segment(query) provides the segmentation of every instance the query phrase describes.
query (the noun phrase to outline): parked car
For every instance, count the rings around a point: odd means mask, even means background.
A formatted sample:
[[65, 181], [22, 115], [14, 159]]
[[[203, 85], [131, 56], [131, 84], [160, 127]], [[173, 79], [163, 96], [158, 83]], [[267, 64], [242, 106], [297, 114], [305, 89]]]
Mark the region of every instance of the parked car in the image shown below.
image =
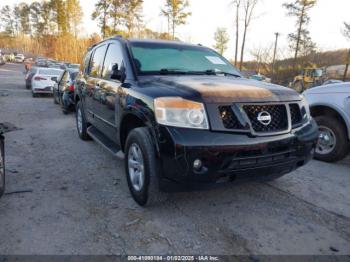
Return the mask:
[[284, 87], [243, 78], [238, 70], [231, 65], [227, 60], [216, 52], [206, 47], [175, 42], [152, 40], [127, 40], [117, 37], [100, 42], [89, 49], [85, 57], [84, 68], [77, 81], [76, 120], [79, 137], [84, 140], [93, 138], [115, 155], [122, 155], [120, 150], [125, 153], [125, 166], [128, 186], [134, 200], [141, 205], [148, 205], [165, 199], [167, 191], [192, 190], [223, 182], [228, 182], [241, 179], [254, 180], [268, 180], [275, 179], [304, 165], [312, 158], [318, 137], [318, 130], [315, 122], [310, 116], [306, 101], [293, 90]]
[[340, 160], [346, 156], [349, 151], [350, 129], [350, 83], [346, 82], [333, 84], [317, 87], [307, 90], [304, 94], [310, 105], [311, 114], [315, 119], [319, 126], [319, 138], [315, 154], [316, 159], [328, 162], [332, 162]]
[[271, 79], [265, 76], [260, 74], [258, 74], [251, 76], [250, 79], [257, 80], [257, 81], [261, 81], [271, 83]]
[[32, 87], [32, 80], [33, 76], [37, 73], [38, 69], [38, 67], [33, 67], [29, 70], [28, 70], [25, 76], [25, 83], [26, 89], [31, 89]]
[[63, 72], [64, 71], [60, 69], [46, 68], [38, 68], [34, 75], [32, 79], [32, 93], [33, 97], [35, 97], [39, 94], [52, 94], [53, 92], [53, 87], [56, 82], [55, 81]]
[[38, 67], [46, 67], [48, 66], [48, 62], [47, 58], [39, 57], [37, 57], [35, 61], [35, 65]]
[[2, 65], [6, 64], [6, 60], [4, 56], [2, 55], [0, 55], [0, 65]]
[[74, 102], [75, 95], [75, 91], [74, 93], [76, 79], [79, 72], [72, 70], [65, 70], [62, 74], [60, 78], [59, 77], [53, 88], [53, 95], [54, 103], [56, 104], [60, 104], [64, 113], [66, 114], [70, 111], [74, 110], [75, 108], [75, 100]]
[[5, 141], [4, 134], [8, 132], [16, 130], [16, 127], [8, 123], [0, 123], [0, 198], [2, 197], [5, 192]]
[[79, 71], [80, 67], [80, 64], [69, 64], [67, 68], [73, 70]]
[[15, 57], [15, 62], [18, 63], [23, 63], [25, 59], [25, 56], [22, 54], [17, 54]]
[[342, 80], [330, 79], [326, 81], [321, 85], [326, 85], [338, 83], [343, 83], [343, 81]]

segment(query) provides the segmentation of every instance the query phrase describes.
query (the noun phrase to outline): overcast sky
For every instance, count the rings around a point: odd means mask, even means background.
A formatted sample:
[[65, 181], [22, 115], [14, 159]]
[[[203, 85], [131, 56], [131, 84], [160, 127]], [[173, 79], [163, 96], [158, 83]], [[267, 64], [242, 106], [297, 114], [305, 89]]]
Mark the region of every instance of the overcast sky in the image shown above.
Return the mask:
[[[230, 46], [224, 55], [228, 58], [232, 58], [234, 51], [234, 13], [233, 6], [229, 5], [232, 0], [190, 0], [192, 16], [188, 20], [188, 24], [178, 28], [178, 36], [183, 40], [188, 42], [197, 43], [212, 47], [214, 43], [213, 37], [217, 27], [226, 27], [231, 37]], [[286, 49], [288, 46], [287, 35], [295, 30], [295, 18], [286, 16], [286, 10], [281, 6], [285, 2], [291, 2], [295, 0], [261, 0], [255, 11], [257, 18], [253, 20], [247, 37], [246, 58], [250, 59], [249, 50], [261, 47], [272, 46], [275, 38], [274, 33], [279, 31], [281, 35], [279, 43], [279, 57], [286, 53]], [[312, 39], [316, 42], [319, 49], [324, 50], [330, 50], [350, 47], [350, 42], [345, 39], [341, 33], [344, 21], [350, 22], [350, 0], [318, 0], [317, 5], [310, 12], [311, 21], [309, 27]], [[160, 16], [160, 9], [164, 6], [165, 0], [144, 0], [144, 20], [147, 26], [154, 30], [163, 31], [167, 31], [167, 24], [165, 19]], [[99, 32], [96, 22], [91, 20], [91, 14], [93, 11], [96, 0], [81, 0], [84, 14], [83, 30], [84, 34], [90, 34], [94, 32]], [[0, 6], [7, 4], [11, 5], [15, 3], [24, 2], [30, 3], [34, 0], [17, 1], [19, 0], [0, 0]]]

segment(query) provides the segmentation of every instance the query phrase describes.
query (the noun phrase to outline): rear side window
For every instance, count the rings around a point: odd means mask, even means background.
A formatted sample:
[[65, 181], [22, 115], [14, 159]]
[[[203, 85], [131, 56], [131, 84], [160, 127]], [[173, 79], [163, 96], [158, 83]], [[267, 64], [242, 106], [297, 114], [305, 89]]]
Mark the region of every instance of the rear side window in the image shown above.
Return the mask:
[[93, 55], [93, 57], [90, 62], [90, 70], [89, 75], [93, 77], [100, 77], [102, 72], [103, 65], [106, 49], [106, 44], [95, 49], [95, 51]]
[[118, 65], [118, 69], [120, 69], [123, 63], [123, 58], [122, 49], [119, 43], [112, 43], [114, 44], [110, 44], [107, 51], [102, 74], [102, 78], [106, 79], [110, 79], [110, 78], [112, 74], [112, 67], [117, 64]]

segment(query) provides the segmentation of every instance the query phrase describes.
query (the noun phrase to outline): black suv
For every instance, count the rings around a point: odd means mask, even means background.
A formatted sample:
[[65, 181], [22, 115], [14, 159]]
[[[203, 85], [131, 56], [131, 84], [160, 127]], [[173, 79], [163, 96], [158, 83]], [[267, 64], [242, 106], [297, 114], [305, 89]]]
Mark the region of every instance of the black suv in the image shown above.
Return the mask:
[[318, 136], [317, 126], [310, 116], [308, 106], [304, 98], [291, 89], [244, 78], [227, 60], [209, 48], [177, 42], [145, 40], [127, 40], [120, 37], [115, 37], [94, 45], [88, 50], [84, 63], [84, 70], [77, 80], [76, 99], [76, 119], [79, 135], [84, 141], [91, 137], [117, 156], [125, 154], [125, 166], [129, 189], [136, 202], [142, 206], [165, 198], [164, 192], [193, 190], [227, 181], [251, 179], [271, 180], [290, 172], [307, 163], [312, 157]]

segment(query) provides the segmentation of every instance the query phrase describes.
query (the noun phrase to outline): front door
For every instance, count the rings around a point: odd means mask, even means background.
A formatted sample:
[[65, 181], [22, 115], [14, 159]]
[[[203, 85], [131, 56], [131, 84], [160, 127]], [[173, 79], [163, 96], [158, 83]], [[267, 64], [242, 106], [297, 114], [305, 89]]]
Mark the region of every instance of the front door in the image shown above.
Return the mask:
[[121, 84], [120, 80], [116, 79], [111, 79], [112, 73], [112, 67], [116, 66], [120, 69], [123, 65], [123, 58], [122, 49], [119, 42], [109, 44], [106, 55], [103, 67], [101, 80], [100, 85], [101, 96], [100, 98], [101, 104], [100, 104], [106, 131], [105, 133], [112, 141], [117, 142], [117, 119], [118, 115], [115, 111], [118, 110], [118, 94]]

